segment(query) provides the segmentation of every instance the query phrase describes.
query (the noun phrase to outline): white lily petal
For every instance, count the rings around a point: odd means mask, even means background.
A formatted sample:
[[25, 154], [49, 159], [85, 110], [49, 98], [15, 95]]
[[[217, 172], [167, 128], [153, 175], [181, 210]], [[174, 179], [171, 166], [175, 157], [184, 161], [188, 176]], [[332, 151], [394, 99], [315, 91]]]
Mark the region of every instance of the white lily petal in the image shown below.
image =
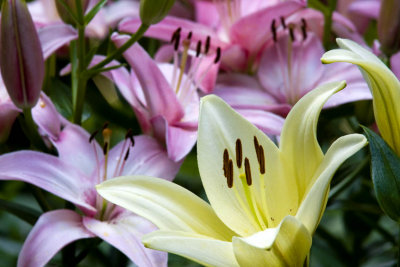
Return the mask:
[[210, 266], [239, 266], [236, 261], [233, 253], [232, 244], [230, 241], [224, 241], [213, 239], [199, 234], [177, 231], [166, 231], [160, 230], [144, 236], [142, 240], [146, 247], [169, 252], [188, 258], [203, 265]]
[[294, 217], [290, 216], [286, 216], [278, 227], [268, 229], [246, 238], [234, 237], [233, 240], [233, 247], [236, 258], [240, 266], [302, 266], [309, 252], [311, 246], [312, 240], [311, 234], [307, 230], [301, 222]]
[[[264, 181], [281, 181], [281, 165], [279, 159], [279, 152], [275, 144], [253, 125], [241, 116], [217, 96], [211, 95], [202, 98], [200, 113], [197, 152], [198, 150], [198, 161], [201, 178], [210, 203], [217, 214], [226, 225], [242, 236], [247, 236], [262, 230], [270, 222], [265, 213], [267, 209], [265, 198], [265, 192], [262, 192], [265, 187]], [[263, 146], [266, 162], [266, 179], [260, 179], [260, 172], [253, 137], [257, 137], [259, 144]], [[233, 163], [233, 187], [229, 188], [223, 169], [223, 156], [226, 148]], [[252, 175], [252, 186], [247, 186], [244, 173], [244, 158], [248, 158]], [[236, 144], [237, 139], [241, 140], [243, 156], [241, 169], [237, 167]], [[294, 197], [293, 202], [297, 203], [296, 194], [291, 194], [290, 187], [285, 187], [288, 189], [279, 192]], [[253, 203], [249, 199], [248, 190], [254, 198]], [[272, 175], [278, 176], [272, 179]]]
[[337, 43], [343, 49], [337, 49], [326, 52], [321, 59], [323, 63], [343, 62], [347, 62], [355, 64], [359, 66], [363, 75], [369, 86], [373, 96], [373, 102], [375, 118], [379, 129], [384, 140], [400, 155], [400, 107], [397, 102], [400, 97], [400, 82], [390, 69], [384, 64], [373, 54], [353, 41], [341, 39], [337, 39]]
[[324, 104], [331, 95], [345, 87], [345, 82], [335, 82], [322, 85], [308, 93], [296, 104], [288, 115], [282, 131], [280, 146], [284, 159], [288, 163], [285, 176], [295, 180], [297, 184], [298, 192], [300, 199], [304, 196], [307, 187], [310, 183], [310, 181], [323, 158], [323, 154], [316, 137], [316, 130], [319, 114]]
[[233, 234], [219, 219], [209, 205], [204, 201], [189, 191], [173, 183], [157, 178], [142, 176], [127, 176], [109, 180], [97, 186], [97, 189], [100, 195], [109, 201], [148, 219], [161, 229], [185, 231], [204, 235], [223, 240], [230, 240]]
[[314, 233], [325, 209], [330, 182], [334, 173], [344, 161], [354, 154], [367, 144], [367, 140], [363, 135], [357, 134], [351, 134], [340, 138], [335, 141], [328, 150], [311, 183], [311, 188], [307, 189], [307, 194], [300, 207], [296, 216], [305, 226], [310, 233]]

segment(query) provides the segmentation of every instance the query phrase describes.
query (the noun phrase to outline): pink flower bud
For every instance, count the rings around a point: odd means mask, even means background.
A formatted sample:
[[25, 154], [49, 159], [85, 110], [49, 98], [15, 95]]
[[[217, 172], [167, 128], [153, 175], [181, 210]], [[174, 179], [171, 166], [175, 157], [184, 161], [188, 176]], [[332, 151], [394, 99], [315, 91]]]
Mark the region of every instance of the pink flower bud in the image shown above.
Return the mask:
[[385, 54], [390, 55], [394, 53], [399, 50], [400, 46], [400, 0], [383, 0], [381, 5], [380, 14], [378, 20], [378, 38], [381, 44], [381, 49]]
[[16, 106], [23, 109], [33, 107], [36, 103], [40, 94], [44, 77], [44, 61], [40, 41], [32, 19], [25, 3], [20, 0], [4, 0], [2, 7], [0, 53], [0, 63], [1, 73], [7, 90], [10, 97]]

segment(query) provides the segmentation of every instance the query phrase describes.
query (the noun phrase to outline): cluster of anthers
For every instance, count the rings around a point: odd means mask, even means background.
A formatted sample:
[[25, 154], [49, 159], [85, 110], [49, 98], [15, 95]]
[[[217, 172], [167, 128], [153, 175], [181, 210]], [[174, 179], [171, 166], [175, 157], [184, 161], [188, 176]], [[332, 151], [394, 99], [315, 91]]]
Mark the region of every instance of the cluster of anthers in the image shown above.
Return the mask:
[[[193, 85], [197, 88], [202, 82], [213, 65], [218, 63], [221, 58], [221, 49], [219, 46], [215, 51], [215, 57], [213, 61], [206, 64], [208, 64], [204, 69], [206, 70], [198, 77], [196, 75], [205, 58], [211, 54], [210, 44], [211, 46], [211, 39], [209, 35], [204, 42], [204, 46], [201, 40], [197, 41], [195, 53], [192, 57], [189, 68], [186, 71], [192, 40], [192, 32], [189, 32], [186, 38], [181, 43], [181, 33], [182, 29], [179, 27], [172, 35], [171, 42], [174, 46], [173, 65], [174, 65], [171, 84], [175, 91], [176, 94], [183, 91], [187, 91], [187, 89]], [[183, 82], [184, 73], [186, 73], [186, 79], [184, 83]], [[181, 56], [179, 61], [179, 55], [181, 51]], [[180, 45], [182, 45], [182, 50], [180, 50]]]
[[[101, 129], [96, 130], [90, 135], [89, 139], [89, 143], [93, 144], [94, 153], [96, 158], [96, 175], [99, 183], [107, 180], [108, 168], [109, 154], [112, 131], [108, 126], [108, 122], [106, 122]], [[121, 176], [125, 166], [125, 164], [128, 159], [130, 154], [130, 150], [135, 144], [132, 131], [130, 128], [126, 133], [124, 142], [122, 145], [121, 150], [117, 159], [110, 159], [113, 160], [117, 160], [117, 164], [111, 177]], [[115, 204], [109, 203], [98, 194], [96, 200], [96, 205], [100, 212], [96, 214], [99, 220], [108, 219], [113, 216], [115, 208]], [[103, 138], [103, 143], [102, 150], [104, 157], [103, 170], [101, 170], [101, 165], [100, 160], [98, 157], [96, 142], [93, 142], [96, 136], [101, 130]], [[100, 172], [103, 171], [103, 174]]]
[[[244, 179], [249, 187], [252, 185], [252, 178], [249, 159], [246, 156], [244, 159], [244, 174], [243, 171], [243, 152], [241, 139], [237, 139], [235, 144], [236, 160], [236, 165], [239, 171], [239, 177]], [[224, 175], [227, 180], [227, 184], [229, 188], [233, 187], [234, 170], [233, 161], [229, 155], [228, 149], [225, 149], [223, 153], [223, 167]], [[265, 159], [263, 146], [259, 145], [258, 138], [254, 136], [254, 145], [259, 165], [259, 170], [261, 175], [265, 174]]]
[[[283, 30], [288, 30], [289, 35], [292, 42], [296, 41], [296, 36], [294, 31], [296, 27], [296, 25], [291, 23], [292, 24], [287, 25], [284, 17], [280, 17], [279, 19]], [[276, 19], [273, 19], [271, 25], [271, 30], [273, 37], [273, 41], [276, 43], [278, 40], [278, 32], [277, 34], [278, 27]], [[303, 17], [301, 20], [300, 30], [302, 38], [303, 41], [307, 39], [307, 25], [306, 21]]]

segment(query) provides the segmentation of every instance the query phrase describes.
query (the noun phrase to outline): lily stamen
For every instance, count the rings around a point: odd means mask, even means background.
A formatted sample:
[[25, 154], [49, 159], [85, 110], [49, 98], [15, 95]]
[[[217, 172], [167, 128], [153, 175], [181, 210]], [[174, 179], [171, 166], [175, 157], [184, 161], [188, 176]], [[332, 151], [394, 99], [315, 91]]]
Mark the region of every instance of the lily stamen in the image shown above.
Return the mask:
[[240, 139], [237, 139], [236, 142], [236, 159], [237, 167], [240, 168], [241, 168], [242, 164], [243, 153], [242, 150], [242, 144]]

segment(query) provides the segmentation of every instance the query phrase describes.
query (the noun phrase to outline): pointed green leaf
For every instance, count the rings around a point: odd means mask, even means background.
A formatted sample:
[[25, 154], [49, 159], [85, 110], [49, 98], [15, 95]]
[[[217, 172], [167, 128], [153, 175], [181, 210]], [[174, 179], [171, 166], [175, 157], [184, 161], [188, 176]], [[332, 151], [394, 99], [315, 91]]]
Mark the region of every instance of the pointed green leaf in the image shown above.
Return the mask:
[[391, 218], [399, 223], [400, 215], [400, 159], [381, 137], [366, 127], [363, 127], [369, 141], [371, 154], [371, 173], [375, 191], [378, 202], [383, 211]]

